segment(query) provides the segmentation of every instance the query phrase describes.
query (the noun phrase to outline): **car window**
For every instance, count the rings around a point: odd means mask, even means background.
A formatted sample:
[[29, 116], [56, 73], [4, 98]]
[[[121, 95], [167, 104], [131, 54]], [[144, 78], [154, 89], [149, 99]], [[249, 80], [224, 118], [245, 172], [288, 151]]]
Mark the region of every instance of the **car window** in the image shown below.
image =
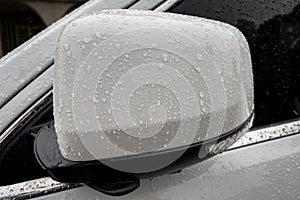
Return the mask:
[[252, 59], [254, 78], [255, 110], [255, 115], [254, 126], [267, 125], [265, 124], [275, 123], [300, 117], [300, 0], [294, 0], [279, 1], [269, 0], [259, 0], [261, 1], [245, 0], [227, 1], [221, 0], [187, 0], [168, 11], [170, 12], [192, 15], [217, 20], [231, 24], [240, 29], [248, 40], [250, 48]]
[[0, 27], [1, 35], [0, 33], [1, 38], [2, 50], [2, 54], [4, 55], [11, 51], [18, 46], [45, 28], [45, 26], [41, 20], [35, 13], [26, 11], [22, 12], [5, 11], [1, 11], [3, 12], [0, 12]]
[[[0, 3], [0, 58], [16, 48], [25, 42], [60, 18], [69, 13], [84, 3], [85, 1], [55, 2], [34, 2], [16, 1], [2, 0]], [[50, 10], [56, 13], [46, 12], [45, 7], [48, 11]], [[40, 3], [44, 3], [43, 5]]]
[[29, 124], [24, 124], [11, 140], [10, 140], [8, 144], [0, 147], [0, 169], [1, 175], [0, 182], [0, 186], [3, 186], [43, 177], [47, 177], [47, 174], [40, 166], [35, 157], [34, 152], [34, 143], [35, 135], [46, 122], [53, 120], [53, 107], [51, 103], [48, 106], [37, 112], [36, 116], [27, 123]]

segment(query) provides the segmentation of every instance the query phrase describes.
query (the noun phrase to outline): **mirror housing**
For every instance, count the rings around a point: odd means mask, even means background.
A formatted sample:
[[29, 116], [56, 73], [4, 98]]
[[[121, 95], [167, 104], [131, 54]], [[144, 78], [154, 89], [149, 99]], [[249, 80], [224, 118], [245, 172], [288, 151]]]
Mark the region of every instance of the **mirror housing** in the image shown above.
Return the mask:
[[139, 186], [139, 179], [176, 172], [188, 166], [202, 161], [225, 150], [243, 135], [252, 126], [254, 104], [253, 99], [253, 80], [251, 58], [247, 41], [239, 30], [227, 24], [211, 20], [183, 15], [145, 11], [121, 10], [111, 10], [79, 18], [68, 25], [61, 34], [55, 58], [54, 103], [55, 124], [50, 123], [40, 131], [35, 143], [36, 156], [42, 166], [58, 181], [84, 183], [102, 192], [112, 195], [121, 195], [132, 191]]

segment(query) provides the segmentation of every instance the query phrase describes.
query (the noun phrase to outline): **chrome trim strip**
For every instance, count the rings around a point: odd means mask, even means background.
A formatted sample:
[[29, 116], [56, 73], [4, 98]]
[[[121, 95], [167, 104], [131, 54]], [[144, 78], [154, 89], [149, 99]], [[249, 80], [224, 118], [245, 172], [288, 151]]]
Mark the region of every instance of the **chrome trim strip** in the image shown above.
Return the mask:
[[275, 125], [271, 125], [267, 127], [261, 128], [248, 132], [239, 140], [228, 149], [229, 150], [236, 149], [234, 148], [239, 148], [250, 145], [263, 142], [288, 136], [295, 134], [300, 133], [300, 119], [296, 119], [298, 120], [291, 121], [284, 123]]
[[159, 6], [167, 0], [141, 0], [135, 4], [134, 5], [130, 7], [130, 9], [145, 10], [152, 10]]
[[43, 178], [29, 181], [16, 184], [2, 187], [0, 187], [0, 199], [8, 200], [15, 199], [13, 200], [26, 199], [41, 196], [43, 195], [65, 190], [77, 187], [81, 186], [80, 185], [72, 184], [66, 184], [57, 182], [47, 177], [48, 178]]
[[157, 11], [162, 12], [166, 11], [172, 7], [176, 4], [184, 0], [168, 0], [153, 10]]

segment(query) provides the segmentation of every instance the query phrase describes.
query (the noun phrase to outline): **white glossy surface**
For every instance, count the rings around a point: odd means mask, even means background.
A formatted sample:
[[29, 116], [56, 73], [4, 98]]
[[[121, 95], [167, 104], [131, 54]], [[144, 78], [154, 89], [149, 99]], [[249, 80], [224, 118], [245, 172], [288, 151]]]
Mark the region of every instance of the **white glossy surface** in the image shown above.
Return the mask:
[[[61, 151], [66, 158], [73, 160], [90, 160], [165, 149], [185, 145], [219, 136], [241, 125], [251, 115], [253, 108], [253, 91], [252, 68], [248, 45], [242, 33], [230, 25], [215, 21], [195, 17], [155, 12], [120, 10], [114, 10], [79, 18], [66, 27], [61, 36], [55, 60], [56, 71], [54, 85], [55, 113], [55, 125]], [[163, 132], [166, 124], [171, 127], [165, 131], [177, 135], [172, 138]], [[171, 102], [171, 106], [164, 105], [164, 99]], [[165, 140], [170, 142], [162, 145], [157, 143]], [[172, 129], [177, 123], [181, 124], [178, 129]], [[138, 141], [134, 142], [134, 138], [142, 138], [143, 142]], [[111, 137], [116, 137], [117, 142], [112, 142]], [[144, 109], [138, 110], [137, 105]], [[152, 113], [153, 105], [156, 111]]]
[[43, 73], [43, 74], [35, 79], [35, 81], [30, 84], [19, 93], [0, 110], [0, 132], [6, 127], [5, 125], [9, 124], [17, 118], [23, 110], [24, 110], [38, 99], [46, 92], [52, 88], [53, 82], [54, 70], [55, 69], [51, 68], [47, 70]]
[[276, 199], [281, 200], [300, 200], [300, 134], [295, 135], [246, 147], [228, 151], [213, 158], [183, 170], [181, 174], [167, 175], [151, 180], [144, 180], [138, 190], [126, 196], [116, 198], [107, 196], [87, 187], [82, 187], [44, 196], [36, 199], [41, 200], [59, 199], [66, 200], [88, 199], [93, 200], [103, 200], [114, 199], [133, 200], [137, 199], [152, 200], [167, 200], [180, 199], [197, 200], [201, 199], [212, 200], [272, 200]]

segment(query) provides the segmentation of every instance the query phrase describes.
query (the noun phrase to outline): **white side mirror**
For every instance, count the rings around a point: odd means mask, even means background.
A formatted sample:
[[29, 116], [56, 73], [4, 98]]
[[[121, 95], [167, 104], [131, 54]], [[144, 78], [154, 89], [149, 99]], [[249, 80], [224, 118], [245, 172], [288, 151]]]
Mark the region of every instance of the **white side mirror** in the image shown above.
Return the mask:
[[[189, 16], [145, 11], [111, 10], [83, 17], [74, 21], [65, 28], [61, 35], [55, 59], [54, 103], [55, 129], [62, 158], [77, 163], [91, 162], [97, 160], [105, 166], [121, 172], [135, 174], [158, 174], [170, 172], [205, 159], [226, 149], [240, 137], [251, 126], [253, 115], [253, 84], [251, 58], [247, 42], [241, 32], [232, 26], [220, 22]], [[192, 162], [185, 164], [177, 164], [186, 157]]]

